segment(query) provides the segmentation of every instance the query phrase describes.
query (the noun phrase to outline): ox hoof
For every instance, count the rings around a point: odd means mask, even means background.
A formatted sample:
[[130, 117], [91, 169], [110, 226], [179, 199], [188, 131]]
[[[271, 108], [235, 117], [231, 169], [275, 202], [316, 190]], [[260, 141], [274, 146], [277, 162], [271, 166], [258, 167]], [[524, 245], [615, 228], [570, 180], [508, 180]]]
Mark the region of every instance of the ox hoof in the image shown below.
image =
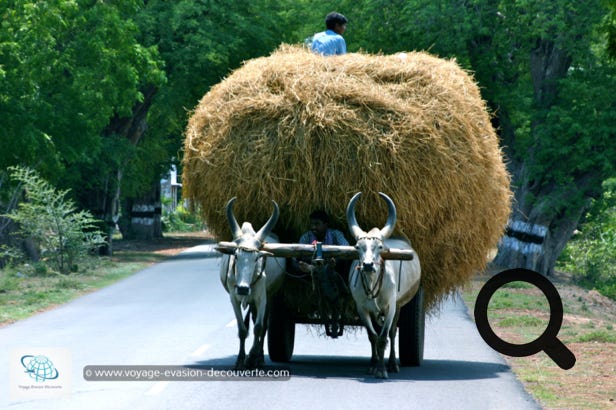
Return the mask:
[[387, 370], [383, 369], [377, 369], [374, 374], [375, 378], [380, 379], [388, 379], [388, 375]]
[[245, 361], [242, 357], [242, 359], [238, 358], [234, 366], [234, 370], [245, 370], [246, 368]]
[[367, 374], [372, 375], [373, 375], [377, 372], [378, 366], [378, 361], [374, 360], [376, 361], [371, 361], [370, 365], [367, 371]]
[[248, 369], [252, 369], [263, 368], [265, 365], [264, 356], [262, 355], [249, 355], [246, 361], [246, 366]]
[[388, 372], [393, 373], [397, 373], [400, 371], [399, 366], [397, 362], [390, 362], [387, 368]]

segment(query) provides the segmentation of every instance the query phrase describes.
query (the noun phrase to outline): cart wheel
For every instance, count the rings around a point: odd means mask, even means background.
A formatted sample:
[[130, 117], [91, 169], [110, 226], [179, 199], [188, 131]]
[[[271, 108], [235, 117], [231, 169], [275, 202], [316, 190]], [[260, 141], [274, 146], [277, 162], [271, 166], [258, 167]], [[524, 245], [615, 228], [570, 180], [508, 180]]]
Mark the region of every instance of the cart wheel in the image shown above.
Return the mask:
[[276, 362], [289, 362], [292, 356], [294, 347], [295, 328], [295, 324], [292, 316], [285, 304], [282, 292], [278, 292], [272, 299], [272, 304], [270, 310], [267, 339], [269, 356], [271, 361]]
[[417, 293], [411, 301], [402, 307], [398, 323], [399, 329], [399, 355], [401, 366], [420, 366], [423, 360], [425, 324], [424, 297], [423, 288], [420, 287]]

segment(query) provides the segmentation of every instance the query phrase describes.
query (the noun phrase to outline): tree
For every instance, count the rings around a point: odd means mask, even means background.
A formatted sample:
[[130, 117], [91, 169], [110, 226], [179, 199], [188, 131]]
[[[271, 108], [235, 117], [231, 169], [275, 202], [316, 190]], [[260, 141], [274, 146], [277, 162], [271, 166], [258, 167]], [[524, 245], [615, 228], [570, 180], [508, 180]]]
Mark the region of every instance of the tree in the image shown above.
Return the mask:
[[76, 268], [78, 259], [85, 257], [89, 251], [105, 243], [100, 231], [95, 228], [96, 221], [88, 211], [78, 211], [74, 202], [66, 198], [68, 191], [58, 191], [50, 184], [31, 169], [15, 167], [10, 169], [12, 178], [23, 186], [26, 197], [7, 217], [19, 224], [19, 234], [25, 238], [33, 238], [41, 252], [41, 258], [48, 263], [54, 269], [61, 273], [68, 273]]
[[508, 231], [501, 244], [496, 262], [504, 266], [530, 268], [549, 275], [557, 258], [579, 221], [591, 198], [600, 194], [602, 181], [615, 172], [616, 147], [613, 143], [616, 100], [612, 91], [616, 83], [616, 71], [601, 49], [603, 43], [599, 28], [608, 11], [600, 0], [581, 3], [570, 0], [562, 0], [551, 2], [479, 0], [453, 2], [446, 7], [437, 2], [423, 1], [368, 0], [358, 9], [366, 11], [357, 16], [355, 25], [363, 27], [362, 47], [369, 51], [391, 52], [412, 49], [425, 49], [444, 57], [455, 57], [460, 64], [473, 71], [482, 89], [483, 95], [494, 112], [494, 123], [498, 128], [513, 180], [515, 200]]
[[0, 111], [4, 112], [0, 121], [2, 152], [0, 156], [0, 168], [18, 164], [29, 164], [42, 172], [45, 177], [62, 186], [71, 188], [82, 206], [89, 208], [100, 218], [110, 222], [117, 209], [115, 204], [120, 188], [119, 177], [135, 150], [130, 148], [138, 143], [143, 132], [147, 110], [157, 87], [163, 83], [164, 77], [155, 47], [144, 47], [137, 40], [139, 33], [133, 18], [143, 5], [137, 0], [106, 2], [50, 0], [45, 2], [33, 1], [6, 1], [1, 4], [0, 59], [3, 63], [0, 73]]
[[[197, 2], [185, 0], [171, 2], [159, 0], [149, 0], [147, 6], [135, 17], [140, 29], [140, 42], [149, 47], [156, 47], [165, 63], [166, 83], [158, 89], [147, 111], [148, 128], [143, 135], [142, 144], [136, 150], [148, 149], [148, 156], [131, 161], [126, 171], [143, 177], [138, 180], [132, 177], [130, 184], [123, 184], [125, 216], [119, 221], [124, 236], [152, 237], [160, 234], [160, 198], [158, 182], [162, 173], [168, 171], [170, 163], [179, 161], [184, 132], [190, 111], [211, 86], [219, 82], [233, 69], [238, 67], [243, 60], [268, 54], [279, 44], [280, 25], [276, 17], [281, 10], [279, 1], [267, 0], [248, 2], [237, 0], [223, 2]], [[156, 166], [152, 166], [152, 158], [157, 158]]]

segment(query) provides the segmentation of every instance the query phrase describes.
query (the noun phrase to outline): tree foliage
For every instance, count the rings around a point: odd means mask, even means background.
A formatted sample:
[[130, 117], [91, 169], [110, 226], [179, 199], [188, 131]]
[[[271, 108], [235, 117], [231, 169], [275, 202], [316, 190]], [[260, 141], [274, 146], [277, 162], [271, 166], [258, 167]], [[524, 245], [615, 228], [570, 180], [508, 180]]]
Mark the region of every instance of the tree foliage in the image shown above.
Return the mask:
[[279, 43], [280, 30], [276, 15], [280, 12], [280, 3], [274, 0], [251, 2], [236, 0], [222, 2], [181, 0], [172, 2], [161, 0], [149, 0], [146, 7], [136, 20], [141, 30], [141, 42], [149, 46], [156, 46], [165, 64], [167, 83], [160, 88], [149, 115], [150, 127], [145, 137], [159, 141], [167, 141], [167, 148], [176, 157], [183, 141], [182, 137], [190, 111], [211, 86], [222, 80], [232, 69], [236, 68], [246, 59], [269, 54]]
[[0, 144], [5, 147], [0, 154], [0, 168], [18, 164], [32, 164], [55, 180], [67, 179], [74, 187], [93, 180], [96, 174], [81, 174], [81, 167], [96, 169], [92, 164], [102, 168], [125, 147], [107, 144], [101, 133], [114, 115], [129, 116], [134, 103], [143, 98], [140, 88], [147, 83], [160, 84], [164, 77], [155, 47], [143, 47], [137, 40], [138, 29], [132, 17], [139, 9], [141, 1], [133, 0], [120, 0], [112, 2], [50, 0], [46, 1], [7, 1], [0, 3], [1, 28], [0, 35], [0, 59], [2, 63], [0, 89]]
[[[549, 232], [542, 246], [543, 265], [527, 267], [548, 273], [590, 199], [600, 194], [602, 181], [616, 172], [616, 145], [612, 143], [616, 116], [616, 95], [610, 92], [616, 85], [616, 67], [606, 56], [604, 27], [608, 10], [602, 0], [581, 3], [573, 0], [560, 0], [551, 2], [480, 0], [455, 1], [447, 3], [426, 1], [364, 0], [354, 10], [351, 28], [356, 28], [358, 46], [368, 51], [389, 53], [414, 49], [423, 49], [444, 57], [456, 58], [458, 62], [473, 72], [481, 87], [483, 95], [494, 112], [494, 122], [499, 130], [513, 180], [516, 196], [513, 218], [547, 227]], [[353, 44], [352, 31], [348, 39]]]

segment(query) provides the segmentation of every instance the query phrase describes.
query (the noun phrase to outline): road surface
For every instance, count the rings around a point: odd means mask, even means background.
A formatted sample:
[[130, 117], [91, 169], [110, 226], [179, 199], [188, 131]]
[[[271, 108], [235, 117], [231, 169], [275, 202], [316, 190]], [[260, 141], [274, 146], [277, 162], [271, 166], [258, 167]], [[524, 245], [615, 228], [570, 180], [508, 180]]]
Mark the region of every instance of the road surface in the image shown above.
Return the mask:
[[[371, 350], [364, 330], [345, 331], [345, 336], [335, 340], [322, 336], [323, 330], [303, 325], [297, 325], [294, 355], [288, 367], [290, 378], [285, 381], [274, 380], [128, 381], [86, 381], [83, 370], [87, 366], [210, 366], [214, 369], [233, 365], [238, 349], [237, 331], [231, 306], [218, 278], [218, 258], [212, 257], [211, 248], [198, 247], [180, 257], [155, 265], [111, 286], [80, 298], [68, 304], [0, 329], [0, 369], [0, 385], [5, 390], [0, 396], [0, 408], [21, 409], [257, 409], [283, 408], [306, 409], [322, 408], [341, 409], [536, 409], [540, 407], [524, 390], [501, 357], [483, 342], [459, 297], [450, 297], [439, 315], [428, 319], [426, 324], [425, 361], [420, 368], [403, 368], [386, 381], [374, 379], [365, 373]], [[61, 398], [32, 398], [15, 384], [16, 377], [24, 377], [30, 358], [49, 349], [60, 349], [70, 355], [69, 370], [55, 365], [70, 385]], [[53, 382], [30, 379], [30, 385], [36, 386]], [[267, 370], [274, 368], [265, 351]], [[7, 385], [17, 389], [12, 398]]]

